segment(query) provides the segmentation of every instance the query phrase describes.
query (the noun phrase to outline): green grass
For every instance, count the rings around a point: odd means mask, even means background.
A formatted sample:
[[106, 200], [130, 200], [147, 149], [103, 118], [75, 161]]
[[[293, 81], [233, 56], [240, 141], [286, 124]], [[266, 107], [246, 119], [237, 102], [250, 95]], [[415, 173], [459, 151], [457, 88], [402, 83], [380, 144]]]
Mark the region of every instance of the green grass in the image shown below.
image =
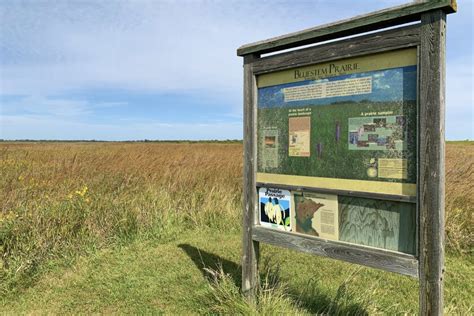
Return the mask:
[[474, 145], [474, 141], [466, 139], [467, 140], [456, 140], [446, 141], [448, 144], [453, 145], [470, 145], [470, 146]]
[[[0, 301], [0, 308], [8, 314], [37, 313], [43, 314], [86, 313], [164, 313], [168, 314], [211, 313], [271, 314], [276, 313], [307, 314], [322, 313], [346, 315], [417, 313], [418, 288], [417, 281], [412, 278], [307, 255], [266, 245], [262, 246], [262, 287], [258, 297], [258, 303], [248, 303], [239, 291], [241, 278], [240, 255], [240, 233], [236, 231], [228, 233], [207, 229], [186, 232], [169, 241], [157, 240], [138, 240], [127, 245], [95, 251], [79, 257], [71, 264], [66, 266], [51, 260], [47, 273], [42, 275], [33, 286], [17, 294], [3, 297]], [[473, 311], [471, 300], [474, 295], [474, 271], [472, 257], [448, 257], [445, 285], [446, 313], [467, 314]]]

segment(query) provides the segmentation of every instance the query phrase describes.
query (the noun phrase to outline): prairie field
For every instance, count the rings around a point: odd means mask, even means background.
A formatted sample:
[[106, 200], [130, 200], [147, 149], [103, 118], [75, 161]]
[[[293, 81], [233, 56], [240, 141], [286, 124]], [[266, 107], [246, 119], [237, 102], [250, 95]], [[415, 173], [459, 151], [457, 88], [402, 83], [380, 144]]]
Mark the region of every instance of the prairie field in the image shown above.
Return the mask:
[[[10, 314], [27, 313], [55, 314], [64, 313], [269, 314], [307, 314], [324, 313], [333, 315], [400, 314], [415, 314], [418, 310], [418, 282], [412, 278], [295, 252], [262, 244], [261, 282], [256, 301], [246, 301], [240, 293], [242, 162], [242, 143], [220, 143], [156, 142], [138, 143], [63, 142], [26, 143], [0, 142], [0, 313]], [[473, 314], [474, 280], [474, 142], [469, 142], [447, 143], [446, 160], [446, 251], [445, 314]]]

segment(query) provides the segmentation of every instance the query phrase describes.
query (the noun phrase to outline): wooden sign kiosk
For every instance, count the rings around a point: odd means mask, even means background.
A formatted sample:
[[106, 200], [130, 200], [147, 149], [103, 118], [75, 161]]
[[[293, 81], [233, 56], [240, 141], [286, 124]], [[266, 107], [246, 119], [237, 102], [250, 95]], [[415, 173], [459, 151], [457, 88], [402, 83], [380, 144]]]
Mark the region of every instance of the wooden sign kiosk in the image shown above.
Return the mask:
[[[259, 243], [261, 242], [420, 278], [420, 314], [425, 315], [443, 314], [445, 159], [445, 66], [446, 14], [456, 12], [456, 0], [433, 0], [416, 2], [242, 46], [236, 52], [244, 58], [244, 166], [242, 291], [251, 297], [258, 280]], [[368, 34], [361, 34], [388, 27], [397, 27]], [[301, 47], [335, 39], [330, 43]]]

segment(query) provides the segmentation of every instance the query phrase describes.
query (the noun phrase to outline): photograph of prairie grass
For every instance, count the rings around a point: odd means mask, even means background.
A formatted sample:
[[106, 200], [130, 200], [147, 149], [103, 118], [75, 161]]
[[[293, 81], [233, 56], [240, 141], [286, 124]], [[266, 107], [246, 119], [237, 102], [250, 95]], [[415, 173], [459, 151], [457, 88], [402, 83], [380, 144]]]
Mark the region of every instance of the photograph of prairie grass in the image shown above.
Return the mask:
[[[87, 142], [1, 142], [0, 147], [0, 308], [1, 314], [154, 313], [179, 314], [312, 314], [323, 313], [331, 315], [414, 314], [418, 313], [418, 282], [412, 278], [265, 245], [261, 246], [260, 284], [255, 301], [247, 301], [240, 292], [241, 274], [240, 258], [241, 250], [242, 143], [236, 142], [183, 142], [113, 143]], [[452, 142], [447, 144], [446, 163], [446, 239], [445, 314], [473, 314], [474, 280], [474, 211], [474, 142]]]

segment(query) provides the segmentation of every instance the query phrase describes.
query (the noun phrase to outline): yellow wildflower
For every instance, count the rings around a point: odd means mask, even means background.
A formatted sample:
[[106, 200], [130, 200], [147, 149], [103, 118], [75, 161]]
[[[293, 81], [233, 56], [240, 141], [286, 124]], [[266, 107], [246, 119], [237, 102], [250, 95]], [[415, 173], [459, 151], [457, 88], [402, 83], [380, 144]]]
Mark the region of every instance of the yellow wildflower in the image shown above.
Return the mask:
[[82, 190], [79, 190], [75, 191], [75, 194], [80, 195], [78, 196], [84, 197], [88, 190], [88, 187], [86, 186], [84, 186]]

